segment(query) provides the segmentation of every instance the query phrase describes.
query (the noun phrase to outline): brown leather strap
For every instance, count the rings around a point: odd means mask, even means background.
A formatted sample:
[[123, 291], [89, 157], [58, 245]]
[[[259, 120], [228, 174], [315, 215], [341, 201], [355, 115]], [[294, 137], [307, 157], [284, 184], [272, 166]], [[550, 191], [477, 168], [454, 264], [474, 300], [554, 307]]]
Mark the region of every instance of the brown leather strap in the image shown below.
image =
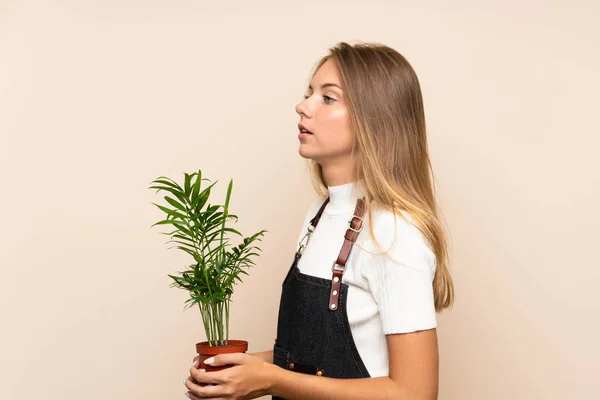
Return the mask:
[[330, 202], [329, 196], [323, 203], [315, 216], [311, 219], [307, 228], [307, 232], [301, 240], [296, 254], [296, 259], [299, 259], [304, 250], [308, 244], [308, 242], [318, 223], [321, 217], [326, 206]]
[[363, 217], [365, 210], [365, 204], [364, 199], [358, 199], [355, 209], [354, 214], [348, 222], [348, 228], [345, 234], [344, 241], [337, 259], [332, 266], [332, 281], [328, 308], [333, 311], [337, 310], [339, 306], [339, 293], [342, 280], [342, 276], [345, 270], [345, 265], [354, 244], [360, 232], [363, 228]]
[[329, 197], [328, 197], [321, 206], [316, 215], [311, 219], [310, 224], [313, 228], [313, 229], [316, 228], [317, 225], [320, 219], [327, 204], [329, 203], [330, 199]]

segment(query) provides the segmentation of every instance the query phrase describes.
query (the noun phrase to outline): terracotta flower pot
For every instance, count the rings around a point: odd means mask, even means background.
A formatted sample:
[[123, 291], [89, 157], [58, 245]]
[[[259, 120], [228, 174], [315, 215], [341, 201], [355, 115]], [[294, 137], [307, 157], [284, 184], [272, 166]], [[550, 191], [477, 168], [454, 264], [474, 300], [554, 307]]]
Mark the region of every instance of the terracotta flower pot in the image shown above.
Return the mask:
[[248, 342], [240, 340], [228, 340], [227, 345], [221, 346], [210, 346], [208, 341], [202, 342], [196, 344], [196, 350], [200, 358], [200, 369], [204, 369], [208, 372], [217, 371], [231, 367], [231, 365], [217, 366], [211, 366], [204, 363], [205, 360], [216, 355], [234, 353], [245, 353], [248, 349]]

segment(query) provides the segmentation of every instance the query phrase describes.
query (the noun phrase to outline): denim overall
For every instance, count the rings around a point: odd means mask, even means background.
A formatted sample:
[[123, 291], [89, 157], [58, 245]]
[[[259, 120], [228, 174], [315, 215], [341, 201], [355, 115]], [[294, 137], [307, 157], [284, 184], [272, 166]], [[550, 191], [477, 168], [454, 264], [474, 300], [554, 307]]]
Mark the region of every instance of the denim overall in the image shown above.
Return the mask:
[[[301, 273], [297, 265], [305, 245], [304, 240], [309, 238], [316, 227], [329, 198], [323, 204], [316, 215], [310, 222], [308, 232], [295, 255], [294, 260], [282, 285], [282, 292], [279, 309], [277, 333], [273, 350], [273, 362], [278, 366], [295, 372], [335, 378], [366, 378], [370, 376], [359, 354], [352, 336], [347, 315], [346, 306], [348, 286], [341, 282], [346, 260], [354, 242], [362, 227], [362, 216], [364, 212], [364, 203], [362, 199], [358, 200], [354, 215], [350, 221], [345, 237], [344, 245], [337, 260], [332, 267], [332, 279], [325, 279]], [[273, 396], [273, 400], [283, 400], [282, 398]]]

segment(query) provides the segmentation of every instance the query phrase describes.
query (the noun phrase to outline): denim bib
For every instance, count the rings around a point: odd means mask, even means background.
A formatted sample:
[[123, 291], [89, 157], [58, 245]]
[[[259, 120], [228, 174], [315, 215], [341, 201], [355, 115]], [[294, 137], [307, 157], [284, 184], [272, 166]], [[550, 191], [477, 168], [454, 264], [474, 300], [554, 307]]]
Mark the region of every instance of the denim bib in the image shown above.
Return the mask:
[[[355, 213], [350, 221], [340, 255], [332, 267], [332, 279], [325, 279], [304, 274], [299, 270], [298, 265], [305, 244], [301, 243], [283, 283], [278, 316], [277, 335], [273, 349], [273, 362], [278, 366], [295, 372], [342, 379], [366, 378], [370, 376], [359, 354], [350, 330], [346, 308], [348, 292], [348, 286], [341, 281], [347, 257], [358, 234], [362, 229], [362, 214], [364, 210], [363, 200], [359, 199]], [[308, 239], [317, 225], [321, 215], [329, 199], [327, 199], [309, 225]], [[273, 400], [283, 400], [282, 398], [273, 396]]]

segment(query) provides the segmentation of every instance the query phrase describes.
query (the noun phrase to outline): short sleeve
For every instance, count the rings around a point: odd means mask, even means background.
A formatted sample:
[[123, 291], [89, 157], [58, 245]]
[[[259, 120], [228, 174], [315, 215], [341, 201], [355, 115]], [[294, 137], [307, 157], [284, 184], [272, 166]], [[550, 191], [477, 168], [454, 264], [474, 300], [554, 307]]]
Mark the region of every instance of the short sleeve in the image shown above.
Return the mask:
[[378, 221], [375, 227], [375, 233], [384, 250], [388, 250], [387, 254], [365, 254], [361, 262], [363, 271], [368, 282], [371, 293], [378, 305], [382, 326], [383, 334], [406, 333], [435, 328], [437, 324], [433, 290], [433, 280], [436, 268], [435, 256], [428, 245], [427, 241], [420, 231], [410, 222], [399, 215], [395, 217], [391, 213]]

